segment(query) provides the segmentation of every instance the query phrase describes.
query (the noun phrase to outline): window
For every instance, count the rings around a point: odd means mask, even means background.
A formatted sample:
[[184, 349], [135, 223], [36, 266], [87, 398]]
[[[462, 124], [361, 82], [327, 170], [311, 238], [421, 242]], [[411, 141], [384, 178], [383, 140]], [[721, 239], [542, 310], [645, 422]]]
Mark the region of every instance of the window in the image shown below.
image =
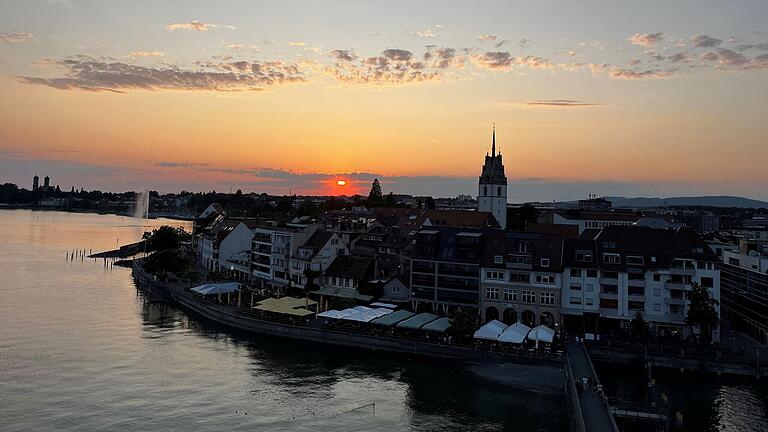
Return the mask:
[[400, 292], [400, 286], [398, 285], [396, 285], [392, 287], [391, 291], [396, 294]]
[[349, 278], [345, 278], [345, 284], [344, 282], [345, 287], [350, 287], [350, 280]]
[[503, 256], [501, 255], [495, 255], [494, 258], [494, 263], [497, 264], [503, 264]]
[[540, 295], [540, 303], [544, 305], [554, 305], [555, 303], [555, 293], [547, 292], [541, 292]]
[[588, 263], [592, 262], [593, 258], [592, 252], [590, 251], [576, 251], [575, 257], [577, 262], [583, 262]]
[[575, 297], [570, 297], [569, 302], [573, 305], [580, 305], [582, 304], [582, 300], [581, 297], [577, 297], [573, 296]]
[[536, 277], [536, 283], [543, 284], [555, 284], [555, 276], [553, 275], [547, 275], [537, 274]]
[[626, 256], [626, 264], [629, 265], [642, 265], [644, 264], [644, 260], [642, 256]]
[[593, 269], [588, 269], [586, 273], [587, 273], [587, 277], [594, 278], [598, 277], [597, 276], [597, 270]]
[[593, 292], [594, 288], [594, 285], [592, 284], [587, 284], [586, 287], [585, 291], [588, 292]]
[[592, 306], [593, 304], [593, 299], [591, 298], [586, 298], [585, 301], [585, 305]]
[[609, 264], [619, 264], [621, 263], [620, 256], [621, 255], [610, 253], [604, 253], [603, 256], [603, 262]]
[[530, 275], [527, 273], [523, 274], [519, 273], [510, 273], [510, 279], [509, 277], [510, 282], [530, 283]]
[[486, 287], [486, 298], [490, 300], [498, 300], [499, 298], [499, 292], [500, 292], [499, 288], [492, 287], [488, 287], [487, 289]]
[[517, 290], [509, 289], [510, 288], [505, 288], [503, 292], [503, 297], [505, 301], [517, 302]]
[[706, 288], [713, 288], [714, 286], [714, 281], [712, 277], [701, 277], [700, 283], [701, 287]]
[[661, 296], [661, 288], [657, 287], [655, 288], [653, 288], [653, 296], [657, 296], [655, 297]]
[[573, 291], [581, 291], [582, 289], [581, 285], [571, 285], [570, 288]]
[[541, 258], [540, 261], [540, 266], [545, 268], [550, 266], [550, 259], [548, 258]]
[[571, 269], [570, 272], [570, 276], [573, 278], [580, 278], [582, 274], [582, 270], [580, 269]]
[[661, 275], [658, 273], [654, 273], [653, 276], [653, 280], [656, 282], [660, 282], [661, 280]]
[[487, 271], [486, 274], [486, 279], [499, 280], [504, 280], [504, 272], [496, 271]]
[[619, 275], [618, 276], [618, 272], [612, 271], [603, 271], [602, 273], [602, 277], [606, 279], [618, 279]]
[[487, 188], [487, 186], [484, 186], [483, 189], [483, 195], [486, 196], [488, 195]]
[[657, 303], [655, 303], [654, 302], [653, 307], [654, 312], [661, 312], [661, 304]]
[[497, 188], [497, 196], [501, 196], [501, 188], [499, 185]]
[[536, 296], [534, 291], [529, 291], [526, 290], [522, 291], [522, 302], [525, 303], [531, 304], [535, 304], [536, 300]]

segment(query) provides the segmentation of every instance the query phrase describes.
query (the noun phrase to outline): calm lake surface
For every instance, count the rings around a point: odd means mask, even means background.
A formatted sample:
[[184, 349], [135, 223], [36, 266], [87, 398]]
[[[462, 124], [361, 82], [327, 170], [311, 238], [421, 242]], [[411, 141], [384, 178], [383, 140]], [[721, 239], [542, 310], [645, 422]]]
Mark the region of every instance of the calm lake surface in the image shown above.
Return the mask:
[[120, 216], [0, 209], [0, 431], [207, 430], [334, 431], [457, 430], [567, 431], [562, 398], [509, 388], [483, 380], [459, 365], [331, 348], [274, 339], [236, 335], [188, 317], [185, 313], [171, 308], [145, 305], [137, 295], [128, 268], [105, 267], [103, 260], [65, 260], [66, 252], [78, 249], [101, 251], [140, 239], [142, 233], [162, 224], [190, 226], [182, 221], [140, 220]]

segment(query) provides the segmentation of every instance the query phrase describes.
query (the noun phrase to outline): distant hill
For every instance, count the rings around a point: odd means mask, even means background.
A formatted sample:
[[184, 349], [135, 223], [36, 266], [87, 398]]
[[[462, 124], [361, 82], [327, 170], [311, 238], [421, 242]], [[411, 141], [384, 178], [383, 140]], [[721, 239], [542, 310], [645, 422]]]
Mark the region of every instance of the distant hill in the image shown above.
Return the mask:
[[629, 207], [636, 208], [654, 207], [675, 206], [697, 206], [720, 207], [757, 208], [768, 208], [768, 202], [748, 198], [732, 196], [702, 196], [698, 197], [671, 197], [667, 198], [649, 197], [637, 197], [633, 198], [619, 197], [604, 197], [611, 202], [614, 208], [625, 208]]

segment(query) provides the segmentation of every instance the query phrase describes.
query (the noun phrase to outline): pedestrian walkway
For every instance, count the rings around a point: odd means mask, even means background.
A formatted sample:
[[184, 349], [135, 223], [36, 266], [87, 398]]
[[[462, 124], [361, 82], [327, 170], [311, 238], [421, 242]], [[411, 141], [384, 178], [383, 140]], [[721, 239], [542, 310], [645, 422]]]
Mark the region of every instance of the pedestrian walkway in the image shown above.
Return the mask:
[[[602, 395], [598, 395], [593, 388], [584, 390], [579, 398], [583, 421], [587, 432], [618, 432], [606, 402]], [[586, 349], [580, 344], [570, 341], [567, 345], [567, 351], [569, 360], [572, 370], [572, 374], [577, 380], [586, 377], [596, 386], [599, 383], [598, 378], [594, 372], [589, 359]]]

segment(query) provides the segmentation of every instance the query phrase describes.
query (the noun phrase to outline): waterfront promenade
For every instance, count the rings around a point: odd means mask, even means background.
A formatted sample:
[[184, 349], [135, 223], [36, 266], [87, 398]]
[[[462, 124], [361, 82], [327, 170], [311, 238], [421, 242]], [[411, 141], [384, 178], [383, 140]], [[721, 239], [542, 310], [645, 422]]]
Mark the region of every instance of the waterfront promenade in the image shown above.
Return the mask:
[[599, 384], [599, 380], [586, 350], [582, 344], [577, 344], [574, 342], [568, 342], [566, 346], [569, 363], [571, 368], [573, 377], [579, 380], [583, 377], [587, 377], [593, 384], [593, 387], [589, 389], [584, 389], [579, 396], [580, 407], [584, 425], [586, 432], [613, 432], [618, 431], [604, 395], [598, 393], [593, 389]]

